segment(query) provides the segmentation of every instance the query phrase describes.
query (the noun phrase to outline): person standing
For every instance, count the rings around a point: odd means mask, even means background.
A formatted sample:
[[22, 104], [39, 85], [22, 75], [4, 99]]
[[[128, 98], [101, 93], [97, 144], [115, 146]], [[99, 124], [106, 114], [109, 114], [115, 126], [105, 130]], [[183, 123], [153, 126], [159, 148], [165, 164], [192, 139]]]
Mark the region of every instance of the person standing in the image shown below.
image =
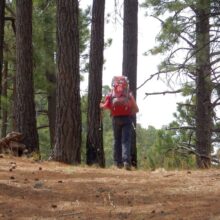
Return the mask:
[[134, 97], [129, 89], [129, 83], [127, 77], [123, 76], [114, 76], [112, 82], [112, 89], [110, 93], [106, 96], [104, 102], [100, 102], [100, 108], [105, 109], [109, 109], [111, 113], [113, 130], [114, 141], [113, 148], [113, 154], [114, 164], [119, 168], [123, 168], [123, 167], [127, 170], [131, 170], [131, 135], [133, 124], [133, 117], [139, 110], [136, 102]]

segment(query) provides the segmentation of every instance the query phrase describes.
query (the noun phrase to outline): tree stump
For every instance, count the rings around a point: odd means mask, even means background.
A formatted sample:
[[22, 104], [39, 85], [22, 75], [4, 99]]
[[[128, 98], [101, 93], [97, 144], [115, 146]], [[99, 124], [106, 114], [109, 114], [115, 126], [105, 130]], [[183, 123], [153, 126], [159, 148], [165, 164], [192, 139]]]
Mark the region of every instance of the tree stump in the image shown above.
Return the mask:
[[6, 137], [0, 139], [0, 153], [7, 154], [11, 154], [15, 156], [22, 156], [27, 150], [26, 146], [20, 142], [23, 140], [23, 134], [22, 134], [18, 132], [14, 132], [14, 131], [7, 134]]

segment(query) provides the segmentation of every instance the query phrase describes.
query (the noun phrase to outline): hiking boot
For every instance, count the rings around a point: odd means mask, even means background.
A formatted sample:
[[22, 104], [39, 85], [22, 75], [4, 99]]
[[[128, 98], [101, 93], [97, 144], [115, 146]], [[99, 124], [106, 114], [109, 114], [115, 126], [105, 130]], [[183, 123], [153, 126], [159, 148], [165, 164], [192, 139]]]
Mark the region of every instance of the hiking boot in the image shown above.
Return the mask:
[[113, 167], [116, 169], [122, 169], [123, 167], [123, 163], [114, 163]]
[[124, 162], [124, 168], [125, 170], [129, 170], [130, 171], [131, 170], [131, 166], [128, 162]]
[[123, 168], [123, 164], [117, 164], [117, 168], [122, 169]]

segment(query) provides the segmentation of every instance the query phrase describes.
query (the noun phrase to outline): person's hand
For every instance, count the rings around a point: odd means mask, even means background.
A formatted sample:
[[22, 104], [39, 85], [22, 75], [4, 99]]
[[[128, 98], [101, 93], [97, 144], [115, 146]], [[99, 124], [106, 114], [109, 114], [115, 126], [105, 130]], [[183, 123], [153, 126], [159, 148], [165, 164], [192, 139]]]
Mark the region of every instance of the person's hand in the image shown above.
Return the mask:
[[104, 105], [101, 101], [100, 106], [100, 108], [104, 108]]

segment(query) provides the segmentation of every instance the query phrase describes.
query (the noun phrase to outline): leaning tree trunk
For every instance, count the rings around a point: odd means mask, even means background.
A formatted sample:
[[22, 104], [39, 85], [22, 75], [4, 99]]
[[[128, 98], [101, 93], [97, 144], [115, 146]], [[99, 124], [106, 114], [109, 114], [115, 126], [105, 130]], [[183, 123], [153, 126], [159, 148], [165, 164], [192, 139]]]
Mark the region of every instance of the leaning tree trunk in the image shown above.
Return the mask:
[[[4, 20], [5, 10], [5, 0], [0, 0], [0, 113], [1, 111], [1, 103], [2, 87], [2, 74], [3, 58], [3, 50], [4, 34], [4, 22], [5, 18]], [[0, 114], [0, 119], [1, 117], [1, 112]]]
[[[124, 0], [124, 23], [123, 27], [124, 31], [123, 32], [123, 62], [122, 71], [123, 75], [127, 76], [129, 80], [130, 84], [130, 88], [135, 98], [136, 98], [137, 80], [137, 52], [138, 40], [137, 36], [138, 32], [138, 0]], [[136, 133], [134, 129], [132, 130], [131, 149], [131, 160], [132, 166], [137, 167], [137, 159], [136, 138]], [[133, 120], [134, 124], [135, 127], [136, 125], [136, 115]]]
[[197, 34], [196, 41], [197, 46], [196, 61], [196, 114], [196, 146], [198, 155], [197, 158], [197, 164], [199, 168], [209, 168], [211, 164], [211, 141], [212, 119], [211, 94], [212, 89], [211, 80], [210, 55], [210, 50], [209, 43], [210, 39], [209, 30], [210, 26], [209, 24], [210, 6], [210, 2], [208, 1], [204, 4], [204, 0], [199, 0], [197, 4], [197, 9], [196, 36]]
[[30, 153], [34, 151], [39, 152], [38, 134], [36, 124], [36, 116], [34, 98], [33, 68], [32, 55], [32, 1], [28, 0], [17, 0], [16, 3], [16, 89], [15, 106], [14, 110], [16, 127], [17, 131], [21, 132], [24, 136], [23, 142], [27, 147]]
[[81, 121], [80, 98], [80, 85], [79, 62], [79, 40], [78, 19], [79, 13], [78, 4], [78, 0], [73, 0], [69, 1], [65, 0], [57, 0], [57, 25], [58, 47], [58, 58], [57, 56], [58, 63], [57, 86], [56, 113], [55, 148], [52, 157], [56, 160], [68, 163], [76, 164], [80, 162], [81, 136]]
[[105, 0], [93, 0], [92, 17], [91, 35], [90, 52], [89, 75], [88, 105], [88, 114], [87, 121], [88, 125], [87, 142], [86, 146], [87, 148], [87, 165], [97, 164], [103, 168], [105, 166], [105, 162], [103, 146], [103, 136], [101, 118], [101, 111], [99, 107], [100, 102], [102, 97], [102, 78], [103, 60], [104, 38], [104, 18], [105, 4]]

